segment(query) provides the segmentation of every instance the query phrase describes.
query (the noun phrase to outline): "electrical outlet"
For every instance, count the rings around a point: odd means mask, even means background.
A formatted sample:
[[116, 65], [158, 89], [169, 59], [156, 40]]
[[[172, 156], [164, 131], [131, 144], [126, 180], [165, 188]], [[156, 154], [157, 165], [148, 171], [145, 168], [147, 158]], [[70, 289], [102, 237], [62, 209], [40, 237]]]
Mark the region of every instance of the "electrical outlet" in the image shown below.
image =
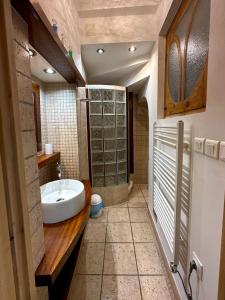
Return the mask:
[[201, 262], [195, 252], [193, 252], [192, 258], [195, 262], [197, 267], [196, 273], [197, 271], [197, 276], [199, 280], [203, 280], [203, 266]]

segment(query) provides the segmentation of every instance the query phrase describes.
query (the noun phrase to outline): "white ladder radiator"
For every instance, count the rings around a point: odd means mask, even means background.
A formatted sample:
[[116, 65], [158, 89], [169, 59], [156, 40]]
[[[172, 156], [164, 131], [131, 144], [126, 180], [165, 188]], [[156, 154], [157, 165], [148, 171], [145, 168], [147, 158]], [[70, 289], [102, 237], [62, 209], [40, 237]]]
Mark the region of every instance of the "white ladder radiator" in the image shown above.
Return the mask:
[[177, 268], [180, 262], [185, 275], [187, 273], [188, 251], [189, 214], [190, 182], [190, 163], [189, 140], [190, 136], [189, 131], [185, 131], [183, 121], [178, 121], [176, 126], [165, 126], [154, 124], [154, 140], [153, 163], [153, 209], [162, 231], [170, 250], [171, 258], [174, 267]]

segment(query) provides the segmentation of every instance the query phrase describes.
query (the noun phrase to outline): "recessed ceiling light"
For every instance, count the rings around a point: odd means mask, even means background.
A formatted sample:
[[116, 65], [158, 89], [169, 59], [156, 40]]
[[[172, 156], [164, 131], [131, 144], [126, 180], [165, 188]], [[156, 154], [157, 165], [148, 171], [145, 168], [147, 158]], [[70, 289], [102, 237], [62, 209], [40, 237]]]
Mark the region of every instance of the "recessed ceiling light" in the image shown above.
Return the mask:
[[47, 68], [43, 70], [45, 73], [52, 74], [56, 74], [56, 71], [54, 69], [50, 68]]
[[131, 52], [137, 51], [136, 50], [137, 48], [135, 46], [131, 46], [128, 50]]
[[30, 48], [28, 50], [30, 58], [31, 57], [33, 57], [37, 55], [37, 52], [34, 50]]
[[100, 48], [95, 51], [99, 54], [102, 54], [106, 51], [104, 49]]

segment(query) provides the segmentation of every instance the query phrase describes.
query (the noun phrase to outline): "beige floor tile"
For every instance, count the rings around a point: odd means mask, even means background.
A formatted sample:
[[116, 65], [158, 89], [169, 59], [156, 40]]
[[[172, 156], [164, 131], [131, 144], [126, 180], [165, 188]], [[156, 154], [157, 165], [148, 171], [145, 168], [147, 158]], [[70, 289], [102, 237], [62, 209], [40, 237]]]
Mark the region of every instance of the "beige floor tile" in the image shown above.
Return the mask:
[[137, 276], [103, 276], [102, 291], [101, 300], [141, 300], [139, 281]]
[[159, 256], [157, 249], [154, 243], [135, 243], [135, 249], [137, 262], [138, 272], [141, 275], [156, 275], [163, 274], [163, 265], [160, 257]]
[[142, 190], [146, 189], [147, 191], [148, 187], [148, 184], [139, 184], [139, 188]]
[[101, 286], [102, 276], [100, 275], [75, 275], [72, 280], [68, 297], [68, 300], [99, 300], [100, 298], [101, 290]]
[[107, 229], [106, 242], [133, 242], [130, 223], [108, 223]]
[[154, 239], [153, 229], [151, 223], [149, 222], [147, 223], [131, 223], [133, 235], [134, 242], [141, 242], [143, 243], [148, 242], [152, 242]]
[[136, 190], [140, 190], [140, 185], [138, 184], [134, 184], [132, 190], [132, 191]]
[[106, 223], [88, 223], [86, 227], [85, 232], [83, 239], [83, 242], [105, 242], [106, 228]]
[[136, 197], [143, 197], [143, 195], [141, 191], [142, 190], [132, 190], [130, 194], [129, 195], [129, 199]]
[[102, 274], [103, 266], [104, 249], [105, 245], [104, 243], [83, 243], [81, 246], [77, 263], [75, 269], [75, 273], [78, 274]]
[[147, 207], [147, 204], [144, 198], [145, 197], [136, 197], [129, 199], [128, 203], [128, 207]]
[[129, 218], [128, 208], [109, 208], [108, 217], [108, 222], [128, 222], [130, 221]]
[[116, 243], [107, 243], [106, 246], [105, 251], [104, 270], [104, 274], [109, 274], [128, 275], [132, 274], [133, 275], [137, 274], [136, 259], [135, 261], [134, 247], [132, 243], [122, 243], [124, 244]]
[[118, 208], [123, 207], [121, 208], [125, 207], [126, 209], [128, 202], [124, 202], [122, 203], [116, 204], [112, 206], [109, 207], [117, 208], [118, 206]]
[[150, 221], [149, 216], [148, 208], [129, 208], [130, 218], [131, 222], [148, 222]]
[[149, 191], [147, 190], [142, 190], [143, 196], [146, 198], [150, 197], [149, 196]]
[[102, 216], [101, 216], [98, 218], [89, 218], [89, 223], [102, 223], [100, 222], [106, 223], [107, 221], [108, 213], [108, 209], [106, 206], [103, 210], [103, 212]]
[[155, 300], [172, 300], [167, 284], [166, 280], [164, 276], [140, 276], [140, 281], [142, 292], [143, 300], [150, 300], [148, 299]]

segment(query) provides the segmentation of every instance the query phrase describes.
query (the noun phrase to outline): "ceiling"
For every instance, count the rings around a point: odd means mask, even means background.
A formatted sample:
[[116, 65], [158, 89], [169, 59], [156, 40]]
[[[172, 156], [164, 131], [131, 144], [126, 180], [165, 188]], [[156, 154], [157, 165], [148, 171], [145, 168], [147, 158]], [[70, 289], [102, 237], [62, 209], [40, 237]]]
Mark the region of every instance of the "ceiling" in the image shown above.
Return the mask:
[[[48, 74], [43, 71], [44, 69], [48, 68], [52, 68], [52, 67], [35, 49], [35, 52], [38, 54], [35, 56], [31, 57], [30, 62], [31, 70], [31, 74], [38, 79], [43, 82], [66, 82], [66, 81], [58, 72], [55, 74]], [[32, 47], [29, 48], [33, 49]]]
[[[87, 80], [89, 84], [110, 84], [119, 85], [122, 79], [127, 77], [131, 73], [137, 69], [141, 67], [148, 62], [152, 48], [154, 42], [139, 42], [135, 43], [122, 43], [102, 44], [98, 44], [82, 45], [82, 57], [85, 67], [87, 75]], [[131, 45], [136, 46], [137, 50], [134, 52], [129, 52], [128, 50]], [[106, 51], [102, 54], [99, 54], [95, 51], [99, 48], [102, 48]]]
[[151, 13], [155, 11], [157, 7], [161, 0], [90, 0], [77, 0], [78, 13], [81, 18], [89, 17], [108, 16], [122, 15], [133, 14], [142, 14]]

